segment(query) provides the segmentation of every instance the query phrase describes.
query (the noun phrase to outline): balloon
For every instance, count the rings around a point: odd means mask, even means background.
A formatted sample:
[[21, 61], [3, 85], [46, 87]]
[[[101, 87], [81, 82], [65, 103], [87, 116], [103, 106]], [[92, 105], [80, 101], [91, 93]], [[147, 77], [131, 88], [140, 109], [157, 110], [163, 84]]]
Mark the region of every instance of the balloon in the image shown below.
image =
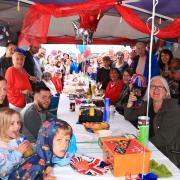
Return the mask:
[[159, 46], [162, 47], [163, 47], [163, 46], [165, 42], [165, 41], [160, 39], [159, 42]]
[[90, 46], [89, 48], [88, 46], [83, 55], [85, 59], [87, 59], [91, 52]]
[[165, 45], [167, 49], [170, 49], [171, 45], [171, 42], [167, 41], [166, 40], [166, 45]]
[[51, 53], [52, 56], [55, 56], [59, 53], [55, 50], [52, 50]]
[[77, 45], [77, 48], [80, 52], [82, 55], [84, 53], [87, 47], [87, 45]]
[[82, 58], [81, 54], [78, 54], [77, 61], [78, 63], [82, 62]]

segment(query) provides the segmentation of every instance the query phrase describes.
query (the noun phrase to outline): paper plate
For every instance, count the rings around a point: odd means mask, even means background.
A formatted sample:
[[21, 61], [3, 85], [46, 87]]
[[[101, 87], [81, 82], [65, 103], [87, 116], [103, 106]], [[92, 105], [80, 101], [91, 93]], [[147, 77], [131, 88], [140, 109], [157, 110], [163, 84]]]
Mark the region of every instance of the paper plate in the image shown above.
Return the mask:
[[70, 163], [71, 167], [74, 169], [78, 172], [82, 174], [94, 176], [97, 175], [102, 175], [106, 173], [109, 169], [109, 166], [103, 161], [99, 159], [89, 157], [85, 156], [78, 156], [80, 157], [76, 157], [72, 158], [71, 162]]
[[108, 130], [110, 126], [108, 123], [100, 122], [87, 122], [82, 124], [84, 125], [84, 126], [87, 131], [93, 133], [98, 130]]

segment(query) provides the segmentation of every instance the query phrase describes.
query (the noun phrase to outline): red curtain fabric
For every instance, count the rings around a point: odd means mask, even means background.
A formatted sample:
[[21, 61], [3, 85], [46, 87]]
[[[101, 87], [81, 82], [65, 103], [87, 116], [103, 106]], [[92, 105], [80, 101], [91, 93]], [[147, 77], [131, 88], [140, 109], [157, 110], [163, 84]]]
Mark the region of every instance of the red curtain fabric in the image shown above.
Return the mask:
[[95, 11], [95, 13], [101, 9], [108, 9], [114, 6], [117, 0], [90, 0], [87, 2], [76, 4], [59, 5], [49, 4], [48, 5], [38, 4], [34, 5], [36, 9], [39, 13], [45, 14], [49, 14], [53, 16], [59, 18], [57, 17], [74, 16], [72, 15], [87, 14], [92, 13], [92, 15]]
[[[127, 7], [122, 6], [118, 5], [115, 5], [115, 7], [119, 13], [125, 20], [129, 25], [143, 33], [150, 34], [150, 30], [149, 30], [144, 22], [138, 17], [134, 11]], [[165, 27], [161, 29], [160, 30], [158, 34], [156, 36], [160, 38], [175, 38], [180, 37], [180, 18], [178, 18], [176, 19]]]
[[[23, 24], [20, 37], [19, 36], [19, 41], [18, 45], [20, 46], [34, 44], [41, 44], [46, 42], [47, 40], [47, 35], [51, 16], [58, 17], [62, 17], [76, 15], [81, 15], [82, 19], [80, 23], [81, 28], [82, 26], [90, 28], [90, 26], [85, 21], [86, 18], [87, 20], [87, 15], [91, 16], [90, 17], [88, 21], [93, 25], [93, 30], [95, 30], [97, 26], [99, 20], [97, 18], [98, 14], [100, 10], [103, 12], [110, 8], [114, 6], [116, 0], [89, 0], [88, 2], [76, 4], [60, 5], [48, 4], [50, 5], [36, 4], [31, 6], [29, 10], [24, 17]], [[85, 16], [82, 15], [85, 14]], [[101, 18], [102, 14], [100, 17]]]
[[36, 45], [44, 43], [46, 43], [48, 30], [51, 16], [50, 14], [42, 14], [38, 11], [36, 11], [35, 6], [31, 6], [29, 10], [25, 15], [24, 18], [22, 26], [21, 33], [19, 37], [19, 46], [23, 45], [27, 45], [32, 44]]
[[[143, 33], [150, 34], [150, 32], [146, 25], [134, 12], [134, 11], [129, 8], [120, 5], [116, 5], [117, 0], [89, 0], [88, 2], [76, 4], [60, 5], [51, 5], [53, 4], [48, 5], [38, 4], [32, 5], [29, 10], [24, 17], [24, 19], [22, 27], [21, 34], [19, 38], [19, 46], [33, 44], [41, 44], [47, 42], [47, 37], [50, 21], [51, 16], [58, 17], [62, 17], [76, 15], [80, 15], [80, 26], [95, 31], [99, 21], [98, 15], [101, 11], [100, 18], [101, 18], [104, 12], [110, 8], [115, 7], [120, 14], [126, 21], [129, 25]], [[160, 30], [156, 37], [165, 38], [173, 38], [180, 37], [180, 18], [177, 18], [172, 22], [168, 25]], [[100, 43], [111, 44], [121, 42], [122, 37], [117, 39], [107, 40], [100, 40], [96, 39], [93, 43], [102, 44]], [[65, 42], [72, 41], [71, 36], [70, 38]], [[50, 38], [52, 42], [52, 37], [50, 37]]]

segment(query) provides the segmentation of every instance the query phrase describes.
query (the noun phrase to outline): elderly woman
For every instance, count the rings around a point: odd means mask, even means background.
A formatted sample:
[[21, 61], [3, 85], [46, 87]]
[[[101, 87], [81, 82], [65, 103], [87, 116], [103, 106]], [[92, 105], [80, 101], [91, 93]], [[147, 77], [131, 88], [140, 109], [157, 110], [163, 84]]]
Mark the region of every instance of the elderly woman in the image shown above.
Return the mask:
[[[167, 82], [163, 77], [159, 76], [154, 76], [156, 77], [153, 77], [150, 83], [150, 104], [149, 108], [150, 126], [150, 141], [161, 151], [177, 166], [180, 167], [180, 155], [179, 157], [180, 149], [180, 121], [179, 114], [180, 110], [177, 103], [177, 100], [173, 99], [170, 98], [170, 93], [169, 88]], [[129, 120], [130, 121], [136, 121], [136, 126], [137, 124], [137, 117], [142, 115], [146, 115], [146, 110], [147, 102], [145, 101], [139, 109], [134, 109], [132, 108], [133, 104], [133, 102], [137, 100], [133, 93], [131, 93], [128, 100], [127, 107], [124, 108], [124, 112], [125, 118]]]
[[0, 76], [0, 108], [3, 107], [8, 107], [8, 103], [6, 95], [7, 93], [7, 83], [4, 77]]
[[17, 51], [21, 51], [19, 52], [15, 52], [12, 57], [13, 66], [7, 69], [5, 76], [5, 77], [7, 81], [7, 96], [9, 103], [9, 107], [19, 112], [21, 111], [21, 110], [25, 105], [26, 104], [25, 99], [25, 95], [32, 91], [32, 89], [28, 79], [28, 76], [24, 68], [23, 69], [25, 58], [24, 54], [23, 56], [23, 51], [18, 49]]
[[52, 76], [50, 72], [43, 72], [42, 78], [42, 82], [50, 89], [51, 93], [51, 95], [56, 96], [58, 94], [56, 90], [56, 88], [52, 81]]
[[104, 98], [110, 98], [110, 104], [113, 105], [117, 102], [120, 96], [122, 89], [123, 85], [123, 81], [121, 80], [120, 79], [120, 73], [117, 68], [112, 68], [110, 71], [110, 81], [107, 86], [105, 93]]

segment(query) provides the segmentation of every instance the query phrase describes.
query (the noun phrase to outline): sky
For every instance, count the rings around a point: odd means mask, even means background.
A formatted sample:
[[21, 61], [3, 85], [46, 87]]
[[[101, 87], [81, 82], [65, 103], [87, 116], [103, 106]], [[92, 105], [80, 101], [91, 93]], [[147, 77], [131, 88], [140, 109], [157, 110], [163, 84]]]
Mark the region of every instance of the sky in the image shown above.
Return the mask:
[[[50, 53], [54, 50], [58, 50], [56, 51], [60, 50], [64, 53], [76, 54], [80, 53], [80, 52], [77, 47], [77, 45], [73, 44], [42, 44], [42, 46], [46, 48], [47, 52], [47, 55], [52, 54]], [[87, 45], [90, 46], [91, 52], [92, 53], [101, 53], [99, 54], [106, 52], [108, 52], [110, 48], [111, 49], [115, 52], [122, 50], [126, 50], [125, 49], [129, 51], [131, 50], [129, 46], [125, 46], [127, 47], [120, 45]], [[4, 55], [5, 51], [5, 47], [0, 47], [0, 57]]]
[[[50, 54], [52, 50], [60, 50], [64, 53], [77, 54], [81, 52], [78, 50], [77, 45], [73, 44], [43, 44], [42, 46], [46, 48], [47, 50], [47, 54]], [[125, 47], [121, 45], [87, 45], [90, 47], [91, 51], [91, 53], [101, 53], [99, 54], [106, 52], [110, 51], [108, 50], [111, 49], [115, 51], [113, 52], [117, 52], [118, 51], [128, 49], [126, 50], [130, 51], [130, 47], [128, 46]]]

